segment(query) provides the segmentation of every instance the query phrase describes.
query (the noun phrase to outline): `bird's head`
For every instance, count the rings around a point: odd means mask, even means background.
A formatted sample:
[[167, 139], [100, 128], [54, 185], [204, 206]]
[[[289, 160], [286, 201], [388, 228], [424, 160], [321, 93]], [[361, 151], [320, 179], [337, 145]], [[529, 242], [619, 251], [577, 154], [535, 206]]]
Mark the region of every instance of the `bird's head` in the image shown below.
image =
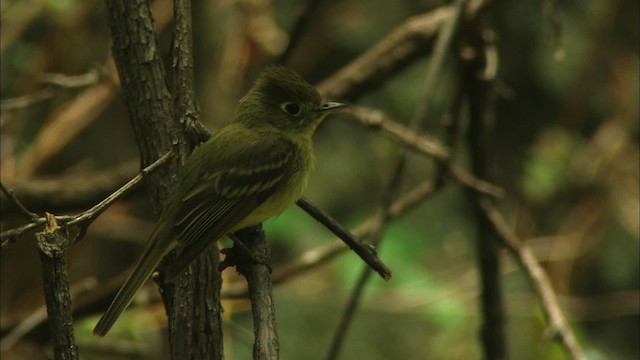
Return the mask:
[[323, 101], [318, 91], [293, 71], [281, 66], [270, 66], [263, 71], [250, 90], [241, 100], [236, 111], [236, 121], [247, 122], [252, 125], [269, 125], [287, 133], [311, 136], [324, 117], [334, 110], [348, 106], [342, 103]]

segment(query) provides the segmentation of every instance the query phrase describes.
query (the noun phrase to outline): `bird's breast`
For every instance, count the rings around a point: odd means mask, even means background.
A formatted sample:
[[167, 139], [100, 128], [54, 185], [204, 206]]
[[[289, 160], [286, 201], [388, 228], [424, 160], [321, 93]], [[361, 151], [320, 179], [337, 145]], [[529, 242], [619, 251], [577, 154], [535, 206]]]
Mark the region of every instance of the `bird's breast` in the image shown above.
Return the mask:
[[314, 167], [314, 159], [310, 144], [297, 144], [298, 149], [292, 161], [292, 165], [286, 174], [277, 186], [275, 192], [270, 196], [249, 215], [235, 226], [233, 232], [246, 227], [257, 225], [272, 217], [276, 216], [283, 212], [301, 198], [307, 185], [309, 176]]

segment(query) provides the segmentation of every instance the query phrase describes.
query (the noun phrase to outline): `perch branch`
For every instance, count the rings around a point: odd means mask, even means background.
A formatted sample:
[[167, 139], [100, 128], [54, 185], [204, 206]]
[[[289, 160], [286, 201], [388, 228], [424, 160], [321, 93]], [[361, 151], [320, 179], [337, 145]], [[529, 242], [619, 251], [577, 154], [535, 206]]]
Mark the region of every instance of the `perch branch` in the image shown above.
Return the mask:
[[415, 151], [434, 158], [440, 162], [444, 162], [448, 170], [448, 174], [454, 181], [471, 188], [478, 192], [486, 194], [497, 198], [501, 198], [505, 196], [503, 189], [495, 185], [478, 178], [472, 174], [454, 164], [449, 164], [450, 156], [450, 149], [439, 141], [424, 134], [420, 134], [412, 130], [387, 116], [381, 111], [359, 106], [354, 106], [349, 113], [353, 115], [350, 119], [360, 124], [381, 132], [409, 147]]
[[[234, 256], [237, 261], [236, 270], [246, 278], [253, 317], [254, 335], [253, 360], [274, 360], [279, 358], [279, 340], [276, 326], [275, 307], [273, 296], [270, 261], [271, 257], [270, 250], [261, 226], [257, 226], [241, 230], [233, 234], [250, 250], [249, 254], [234, 248]], [[259, 263], [263, 259], [266, 263]]]
[[53, 215], [46, 213], [46, 225], [44, 230], [36, 234], [37, 243], [40, 251], [40, 257], [42, 266], [43, 282], [44, 291], [54, 356], [55, 359], [78, 359], [78, 349], [75, 344], [73, 330], [73, 320], [71, 312], [71, 300], [67, 270], [67, 254], [69, 241]]
[[374, 270], [385, 280], [389, 280], [392, 275], [391, 271], [378, 257], [375, 248], [369, 244], [366, 244], [359, 241], [347, 230], [333, 218], [322, 210], [311, 203], [307, 199], [303, 198], [297, 202], [297, 205], [326, 227], [335, 235], [339, 238], [363, 260], [370, 268]]

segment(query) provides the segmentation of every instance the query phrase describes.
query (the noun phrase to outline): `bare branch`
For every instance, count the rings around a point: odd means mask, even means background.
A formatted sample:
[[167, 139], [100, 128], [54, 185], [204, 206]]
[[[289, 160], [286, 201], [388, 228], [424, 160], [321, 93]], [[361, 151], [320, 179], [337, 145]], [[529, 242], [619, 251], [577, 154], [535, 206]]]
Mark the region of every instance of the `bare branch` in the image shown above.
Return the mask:
[[12, 190], [8, 189], [1, 181], [0, 186], [2, 190], [5, 195], [19, 210], [27, 219], [33, 222], [38, 218], [38, 215], [28, 210], [15, 196]]
[[[56, 217], [57, 221], [64, 223], [68, 226], [80, 226], [81, 230], [86, 227], [100, 214], [110, 206], [114, 202], [132, 190], [143, 180], [144, 176], [151, 172], [164, 163], [170, 158], [170, 153], [167, 153], [150, 165], [144, 169], [132, 179], [113, 193], [90, 209], [77, 215], [71, 216], [60, 216]], [[43, 216], [35, 219], [30, 223], [21, 227], [1, 232], [0, 237], [3, 248], [14, 242], [26, 232], [44, 224], [46, 219]], [[76, 237], [72, 243], [79, 241], [80, 237]]]
[[[445, 21], [449, 18], [452, 11], [452, 6], [443, 6], [429, 12], [410, 18], [365, 53], [319, 84], [318, 89], [321, 94], [327, 98], [334, 99], [352, 100], [367, 92], [371, 92], [395, 74], [403, 69], [415, 60], [429, 53], [432, 49], [437, 34]], [[471, 0], [465, 14], [472, 19], [489, 1], [485, 0]]]
[[366, 244], [359, 241], [347, 230], [329, 215], [322, 210], [311, 203], [307, 199], [303, 198], [297, 202], [297, 205], [330, 230], [333, 234], [337, 236], [363, 260], [370, 268], [374, 270], [385, 280], [389, 280], [392, 275], [391, 271], [378, 257], [375, 248], [369, 244]]
[[99, 80], [100, 74], [100, 69], [94, 68], [84, 74], [78, 75], [70, 75], [54, 73], [47, 73], [40, 75], [42, 83], [51, 85], [62, 88], [75, 88], [88, 86], [94, 84]]
[[552, 286], [544, 270], [529, 247], [513, 232], [502, 214], [490, 199], [480, 195], [477, 200], [501, 241], [519, 264], [528, 278], [541, 301], [542, 310], [549, 323], [547, 334], [550, 338], [557, 339], [573, 360], [582, 360], [586, 358], [563, 314]]
[[[94, 206], [90, 209], [84, 212], [73, 219], [67, 222], [67, 226], [81, 225], [82, 227], [86, 227], [115, 201], [129, 192], [143, 180], [145, 176], [153, 171], [170, 159], [171, 153], [166, 153], [150, 165], [140, 171], [140, 173], [120, 188], [99, 203]], [[74, 239], [74, 243], [81, 239]]]
[[[57, 213], [81, 210], [93, 205], [110, 194], [120, 186], [132, 178], [140, 169], [139, 159], [127, 161], [110, 168], [80, 173], [63, 174], [59, 177], [27, 179], [13, 182], [8, 184], [16, 197], [27, 207], [36, 212], [46, 212]], [[4, 216], [16, 214], [19, 210], [12, 201], [1, 201], [0, 210]]]
[[26, 108], [41, 101], [51, 98], [56, 93], [53, 89], [49, 87], [44, 88], [39, 90], [31, 93], [16, 97], [0, 100], [0, 110], [5, 111], [11, 111]]
[[381, 132], [409, 147], [413, 150], [431, 157], [445, 164], [448, 171], [448, 175], [455, 181], [471, 188], [477, 191], [497, 198], [501, 198], [505, 196], [504, 189], [478, 178], [472, 174], [454, 164], [449, 163], [450, 157], [450, 149], [439, 141], [425, 134], [420, 134], [411, 130], [404, 125], [386, 116], [382, 111], [359, 106], [355, 106], [346, 114], [351, 114], [354, 116], [348, 118], [370, 128]]

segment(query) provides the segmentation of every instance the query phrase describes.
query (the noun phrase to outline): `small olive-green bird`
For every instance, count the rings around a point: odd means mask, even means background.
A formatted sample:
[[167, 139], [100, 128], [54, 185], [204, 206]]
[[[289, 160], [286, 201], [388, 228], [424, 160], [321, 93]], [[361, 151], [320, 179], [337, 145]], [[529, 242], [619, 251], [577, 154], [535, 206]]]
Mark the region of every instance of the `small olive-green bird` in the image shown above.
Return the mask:
[[164, 256], [174, 250], [178, 253], [169, 266], [168, 272], [174, 275], [180, 273], [202, 252], [220, 238], [237, 230], [258, 224], [284, 211], [301, 197], [314, 163], [311, 138], [316, 128], [327, 114], [346, 105], [338, 102], [323, 102], [318, 92], [294, 72], [281, 66], [270, 66], [262, 73], [249, 91], [240, 101], [236, 109], [234, 121], [222, 129], [209, 140], [196, 148], [186, 162], [167, 200], [158, 222], [134, 270], [94, 329], [94, 335], [104, 336], [129, 304], [137, 291], [151, 275]]

